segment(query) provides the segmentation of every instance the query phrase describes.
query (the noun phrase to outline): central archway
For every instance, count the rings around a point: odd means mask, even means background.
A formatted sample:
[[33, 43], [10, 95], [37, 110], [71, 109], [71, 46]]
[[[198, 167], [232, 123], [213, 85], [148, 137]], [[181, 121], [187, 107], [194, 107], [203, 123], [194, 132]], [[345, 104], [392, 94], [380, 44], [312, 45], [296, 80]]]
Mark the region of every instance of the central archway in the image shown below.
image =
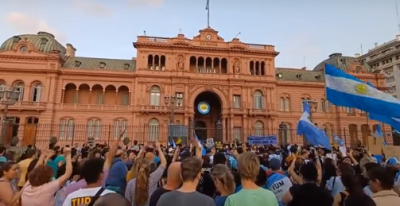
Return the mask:
[[222, 102], [220, 97], [215, 92], [211, 91], [204, 91], [198, 94], [194, 100], [194, 116], [195, 130], [196, 134], [200, 140], [204, 141], [208, 138], [212, 138], [216, 141], [222, 141], [222, 126], [221, 122], [222, 106]]

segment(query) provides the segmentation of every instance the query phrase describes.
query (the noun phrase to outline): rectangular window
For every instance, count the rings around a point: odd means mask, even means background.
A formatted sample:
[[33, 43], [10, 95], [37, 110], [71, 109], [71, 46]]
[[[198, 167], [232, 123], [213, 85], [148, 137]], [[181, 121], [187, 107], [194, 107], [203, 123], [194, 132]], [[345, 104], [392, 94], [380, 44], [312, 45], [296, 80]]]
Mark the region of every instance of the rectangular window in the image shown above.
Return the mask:
[[123, 106], [129, 105], [129, 94], [122, 94], [121, 99], [121, 105], [125, 105]]
[[74, 135], [74, 131], [75, 127], [74, 120], [68, 120], [68, 134], [67, 136], [69, 140], [72, 139], [73, 139]]
[[263, 109], [263, 96], [254, 96], [254, 109]]
[[119, 138], [119, 137], [121, 134], [121, 132], [124, 132], [123, 137], [124, 138], [126, 137], [127, 131], [126, 132], [127, 128], [127, 121], [122, 120], [118, 120], [114, 122], [114, 137], [115, 139]]
[[66, 124], [66, 120], [62, 120], [60, 123], [59, 132], [59, 138], [61, 139], [65, 139], [66, 135], [66, 129], [67, 125]]
[[[175, 102], [175, 106], [183, 106], [183, 102], [184, 101], [183, 97], [184, 99], [183, 94], [184, 93], [178, 92], [176, 93], [175, 94], [176, 99]], [[180, 101], [179, 103], [178, 99], [179, 97]]]
[[233, 136], [235, 140], [241, 140], [242, 138], [242, 128], [240, 127], [234, 127], [233, 130]]
[[151, 93], [150, 96], [150, 105], [153, 106], [159, 106], [160, 104], [160, 93]]
[[100, 105], [104, 104], [104, 94], [102, 93], [98, 93], [97, 96], [97, 104]]
[[233, 98], [233, 108], [238, 109], [242, 108], [241, 107], [241, 96], [239, 95], [234, 95]]
[[285, 104], [285, 111], [290, 111], [290, 99], [289, 98], [285, 98], [284, 102]]
[[79, 102], [79, 97], [78, 93], [75, 93], [73, 96], [73, 104], [78, 104]]
[[96, 120], [95, 123], [94, 128], [95, 126], [94, 131], [94, 136], [97, 140], [98, 139], [101, 137], [101, 122], [100, 120]]
[[33, 90], [32, 99], [33, 102], [40, 102], [41, 97], [42, 87], [40, 86], [35, 86]]

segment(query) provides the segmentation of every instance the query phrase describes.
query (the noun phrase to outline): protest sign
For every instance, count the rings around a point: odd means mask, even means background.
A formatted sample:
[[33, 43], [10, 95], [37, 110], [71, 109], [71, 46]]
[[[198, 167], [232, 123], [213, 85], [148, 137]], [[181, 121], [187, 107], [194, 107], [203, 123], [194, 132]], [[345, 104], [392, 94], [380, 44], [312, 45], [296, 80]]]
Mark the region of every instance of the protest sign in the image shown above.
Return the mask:
[[368, 136], [367, 148], [371, 154], [378, 155], [382, 154], [383, 138], [377, 138], [372, 136]]
[[277, 137], [274, 135], [270, 135], [268, 136], [249, 136], [247, 139], [249, 144], [252, 145], [276, 145], [277, 143]]
[[384, 153], [386, 157], [386, 158], [393, 157], [400, 158], [400, 146], [388, 146], [390, 145], [382, 147]]

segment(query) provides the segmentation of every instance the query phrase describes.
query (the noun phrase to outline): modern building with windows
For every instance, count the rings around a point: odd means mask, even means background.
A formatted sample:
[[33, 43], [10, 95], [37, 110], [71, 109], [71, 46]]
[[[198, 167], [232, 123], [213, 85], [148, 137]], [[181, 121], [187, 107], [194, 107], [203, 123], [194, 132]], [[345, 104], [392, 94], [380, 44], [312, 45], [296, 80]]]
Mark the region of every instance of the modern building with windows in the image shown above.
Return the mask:
[[400, 33], [395, 38], [385, 43], [380, 45], [376, 43], [374, 48], [369, 49], [367, 53], [362, 55], [356, 54], [356, 56], [362, 66], [363, 64], [365, 68], [374, 73], [379, 73], [385, 75], [385, 81], [387, 88], [387, 92], [391, 94], [397, 98], [400, 98]]
[[[137, 57], [130, 59], [107, 59], [91, 57], [80, 57], [72, 44], [61, 45], [53, 35], [45, 32], [14, 36], [6, 40], [0, 47], [0, 91], [13, 90], [19, 91], [19, 96], [13, 105], [8, 105], [6, 130], [8, 142], [14, 136], [19, 137], [21, 144], [32, 144], [39, 141], [46, 141], [51, 136], [57, 136], [62, 141], [75, 143], [84, 142], [90, 137], [102, 142], [116, 139], [123, 130], [125, 136], [142, 141], [167, 140], [168, 133], [167, 129], [169, 124], [193, 125], [199, 138], [213, 138], [217, 141], [228, 142], [238, 139], [244, 141], [247, 136], [277, 135], [280, 143], [303, 143], [303, 138], [295, 133], [297, 123], [303, 111], [303, 102], [308, 100], [312, 108], [312, 121], [327, 132], [328, 136], [339, 135], [343, 137], [348, 145], [359, 140], [365, 142], [376, 126], [378, 122], [368, 121], [365, 114], [353, 109], [334, 107], [325, 100], [324, 63], [330, 63], [375, 85], [379, 88], [385, 83], [383, 75], [369, 72], [367, 68], [362, 67], [354, 57], [343, 57], [339, 54], [333, 54], [313, 70], [275, 67], [275, 59], [279, 54], [272, 45], [243, 43], [237, 38], [225, 41], [213, 28], [205, 28], [195, 37], [189, 38], [182, 34], [169, 38], [145, 36], [139, 36], [133, 44], [137, 52]], [[389, 144], [393, 141], [389, 132], [386, 137]]]

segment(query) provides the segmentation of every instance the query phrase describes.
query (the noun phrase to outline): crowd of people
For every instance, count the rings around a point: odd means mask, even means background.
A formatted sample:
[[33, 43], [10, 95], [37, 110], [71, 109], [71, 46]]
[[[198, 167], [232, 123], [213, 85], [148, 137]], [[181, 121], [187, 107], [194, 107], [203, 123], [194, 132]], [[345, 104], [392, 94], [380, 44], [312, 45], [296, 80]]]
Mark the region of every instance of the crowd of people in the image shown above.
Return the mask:
[[334, 148], [330, 151], [323, 148], [316, 148], [309, 146], [288, 145], [284, 146], [251, 146], [246, 143], [239, 146], [225, 145], [220, 148], [205, 148], [197, 139], [193, 139], [190, 145], [163, 146], [159, 143], [149, 144], [140, 144], [135, 140], [132, 147], [127, 148], [117, 141], [111, 145], [72, 146], [51, 144], [46, 148], [29, 147], [21, 156], [0, 145], [0, 206], [127, 206], [246, 206], [400, 206], [400, 182], [399, 161], [393, 157], [387, 157], [379, 160], [365, 148], [360, 146], [343, 152]]

